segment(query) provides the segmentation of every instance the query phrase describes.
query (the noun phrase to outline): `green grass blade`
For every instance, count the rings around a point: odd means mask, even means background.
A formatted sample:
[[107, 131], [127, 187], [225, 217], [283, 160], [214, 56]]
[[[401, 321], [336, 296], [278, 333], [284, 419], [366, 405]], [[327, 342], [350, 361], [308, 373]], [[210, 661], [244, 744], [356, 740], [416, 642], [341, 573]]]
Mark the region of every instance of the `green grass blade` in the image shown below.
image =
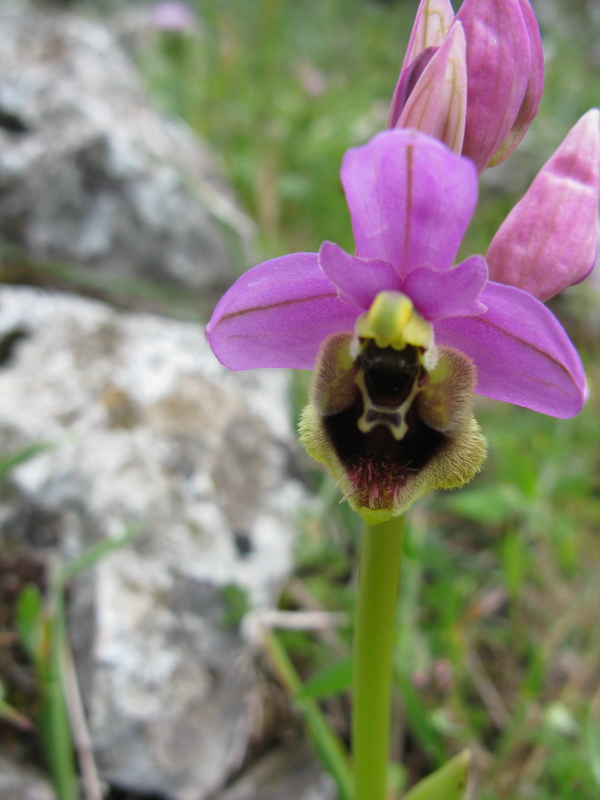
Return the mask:
[[117, 537], [104, 539], [91, 547], [79, 557], [61, 568], [58, 577], [59, 582], [66, 583], [77, 575], [91, 568], [104, 558], [129, 544], [140, 532], [144, 526], [143, 522], [139, 521], [128, 526], [122, 535]]
[[464, 800], [467, 785], [470, 756], [469, 751], [465, 750], [448, 762], [438, 770], [421, 781], [410, 791], [404, 796], [403, 800]]
[[275, 635], [270, 632], [265, 632], [265, 639], [266, 648], [278, 675], [282, 683], [288, 690], [302, 711], [314, 745], [324, 765], [333, 778], [337, 786], [340, 800], [352, 800], [352, 780], [346, 755], [339, 739], [327, 722], [323, 714], [314, 700], [310, 699], [300, 699], [300, 694], [302, 690], [302, 683], [284, 649]]
[[13, 469], [42, 453], [51, 449], [53, 445], [49, 443], [43, 443], [33, 444], [16, 451], [0, 457], [0, 480], [4, 479]]
[[316, 700], [339, 694], [350, 688], [352, 681], [352, 656], [348, 657], [321, 671], [310, 680], [306, 682], [298, 694], [297, 699], [302, 701], [311, 699]]

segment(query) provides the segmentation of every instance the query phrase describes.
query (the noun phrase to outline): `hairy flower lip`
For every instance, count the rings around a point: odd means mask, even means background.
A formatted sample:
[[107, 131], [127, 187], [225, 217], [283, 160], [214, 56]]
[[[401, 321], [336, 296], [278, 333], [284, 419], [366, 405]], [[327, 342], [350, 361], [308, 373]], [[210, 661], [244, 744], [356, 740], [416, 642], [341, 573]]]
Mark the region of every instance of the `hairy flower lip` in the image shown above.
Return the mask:
[[323, 245], [320, 252], [287, 255], [259, 265], [242, 276], [219, 303], [206, 332], [217, 358], [231, 370], [264, 367], [312, 368], [323, 341], [334, 332], [352, 332], [356, 322], [380, 291], [398, 291], [408, 295], [423, 318], [432, 323], [436, 342], [463, 351], [478, 369], [477, 393], [559, 417], [576, 415], [586, 398], [585, 378], [579, 357], [555, 316], [532, 295], [516, 287], [488, 280], [484, 258], [476, 255], [456, 266], [451, 266], [472, 213], [477, 195], [477, 173], [469, 159], [456, 156], [445, 145], [418, 131], [397, 129], [376, 135], [370, 142], [347, 153], [341, 171], [356, 243], [355, 257], [330, 242]]
[[352, 507], [369, 522], [381, 521], [404, 512], [421, 496], [437, 488], [457, 488], [472, 478], [485, 458], [486, 445], [472, 416], [474, 369], [469, 359], [455, 351], [445, 349], [433, 370], [425, 372], [421, 348], [407, 348], [408, 352], [385, 348], [381, 351], [372, 341], [355, 353], [350, 333], [330, 336], [322, 345], [311, 386], [309, 403], [302, 415], [299, 427], [301, 440], [310, 455], [328, 468]]

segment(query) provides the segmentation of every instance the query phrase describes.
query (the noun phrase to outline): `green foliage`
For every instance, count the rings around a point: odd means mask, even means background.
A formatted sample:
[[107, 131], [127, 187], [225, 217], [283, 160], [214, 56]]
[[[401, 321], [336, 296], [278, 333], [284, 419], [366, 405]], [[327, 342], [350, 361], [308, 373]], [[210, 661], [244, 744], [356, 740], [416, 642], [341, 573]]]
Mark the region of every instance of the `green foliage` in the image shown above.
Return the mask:
[[176, 57], [164, 48], [148, 50], [140, 59], [150, 86], [161, 97], [166, 108], [186, 118], [212, 145], [247, 208], [259, 224], [265, 257], [299, 249], [316, 249], [325, 237], [351, 248], [350, 228], [339, 179], [339, 168], [343, 152], [386, 126], [388, 103], [396, 81], [408, 32], [407, 22], [414, 11], [412, 3], [381, 4], [360, 0], [312, 3], [271, 0], [224, 2], [209, 0], [197, 5], [203, 33], [184, 37]]
[[352, 800], [352, 784], [347, 755], [340, 741], [317, 704], [312, 698], [302, 696], [302, 683], [285, 649], [274, 634], [265, 631], [264, 644], [274, 669], [280, 680], [300, 707], [310, 736], [324, 766], [331, 774], [336, 784], [340, 800]]
[[57, 568], [51, 576], [50, 587], [47, 598], [43, 598], [37, 586], [31, 584], [24, 587], [17, 601], [16, 614], [16, 626], [21, 643], [35, 669], [41, 699], [36, 721], [39, 729], [42, 745], [58, 800], [76, 800], [78, 793], [78, 782], [74, 751], [74, 746], [67, 703], [69, 678], [67, 669], [68, 647], [64, 602], [66, 584], [77, 575], [91, 568], [103, 558], [130, 543], [143, 527], [140, 523], [128, 527], [121, 536], [100, 541], [72, 562]]
[[309, 699], [322, 699], [329, 696], [340, 694], [349, 689], [352, 679], [352, 660], [349, 656], [342, 660], [333, 664], [322, 670], [305, 683], [297, 697], [302, 700]]
[[247, 594], [243, 587], [236, 584], [229, 584], [221, 589], [221, 597], [225, 605], [225, 609], [221, 619], [221, 623], [224, 627], [233, 628], [237, 628], [244, 616], [249, 611], [249, 602]]
[[0, 680], [0, 719], [5, 721], [26, 732], [30, 732], [34, 729], [31, 720], [19, 711], [5, 699], [6, 695], [4, 684]]
[[464, 751], [435, 772], [423, 780], [406, 795], [403, 800], [443, 800], [463, 800], [466, 790], [470, 757], [468, 751]]
[[34, 663], [40, 654], [44, 651], [43, 601], [39, 589], [34, 585], [29, 585], [24, 588], [19, 597], [16, 610], [16, 620], [17, 628], [23, 647]]
[[56, 588], [60, 592], [67, 583], [77, 575], [91, 568], [109, 555], [121, 549], [132, 542], [135, 537], [140, 533], [144, 526], [142, 521], [129, 525], [121, 535], [116, 537], [103, 539], [93, 545], [80, 556], [59, 569], [56, 576]]
[[62, 594], [53, 596], [51, 605], [46, 606], [37, 587], [30, 584], [24, 588], [19, 598], [16, 612], [17, 626], [23, 646], [35, 667], [41, 698], [37, 721], [46, 758], [58, 800], [75, 800], [77, 793], [77, 777], [64, 686], [64, 665], [65, 627], [62, 603]]
[[6, 454], [0, 456], [0, 481], [6, 478], [11, 471], [20, 465], [30, 460], [40, 454], [50, 449], [52, 445], [45, 443], [41, 443], [28, 446], [14, 452]]

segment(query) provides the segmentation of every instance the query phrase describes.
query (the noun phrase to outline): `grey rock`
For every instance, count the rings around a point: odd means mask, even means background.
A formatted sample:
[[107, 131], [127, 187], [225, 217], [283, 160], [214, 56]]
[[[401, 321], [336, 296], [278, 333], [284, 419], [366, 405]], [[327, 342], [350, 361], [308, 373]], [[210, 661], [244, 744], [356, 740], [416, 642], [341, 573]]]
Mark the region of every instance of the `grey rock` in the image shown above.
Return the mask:
[[315, 762], [314, 756], [306, 744], [295, 742], [268, 754], [224, 792], [219, 794], [214, 800], [286, 800], [291, 797], [295, 800], [333, 800], [337, 797], [333, 781], [319, 770]]
[[0, 754], [0, 797], [4, 800], [56, 800], [55, 794], [47, 780], [31, 767], [11, 758], [6, 754]]
[[294, 440], [287, 411], [287, 375], [279, 370], [234, 374], [222, 369], [210, 352], [199, 327], [150, 315], [118, 312], [98, 302], [25, 288], [0, 287], [0, 341], [9, 341], [0, 373], [0, 451], [9, 452], [44, 440], [54, 447], [16, 468], [0, 501], [0, 545], [34, 546], [66, 561], [78, 556], [90, 544], [122, 533], [130, 523], [141, 522], [143, 529], [133, 544], [110, 555], [74, 582], [71, 593], [71, 635], [99, 766], [104, 780], [136, 791], [158, 793], [173, 800], [203, 800], [219, 789], [243, 758], [260, 721], [263, 699], [252, 656], [235, 626], [225, 624], [230, 612], [226, 588], [232, 585], [245, 593], [251, 609], [271, 607], [292, 566], [295, 512], [305, 501], [303, 486], [290, 477], [289, 464]]
[[252, 245], [253, 225], [238, 207], [207, 150], [185, 125], [159, 113], [150, 101], [127, 54], [111, 31], [100, 23], [71, 14], [29, 11], [10, 6], [0, 9], [0, 23], [3, 33], [0, 49], [0, 235], [34, 254], [84, 266], [106, 276], [141, 278], [184, 289], [212, 300], [236, 277], [236, 269], [246, 265]]

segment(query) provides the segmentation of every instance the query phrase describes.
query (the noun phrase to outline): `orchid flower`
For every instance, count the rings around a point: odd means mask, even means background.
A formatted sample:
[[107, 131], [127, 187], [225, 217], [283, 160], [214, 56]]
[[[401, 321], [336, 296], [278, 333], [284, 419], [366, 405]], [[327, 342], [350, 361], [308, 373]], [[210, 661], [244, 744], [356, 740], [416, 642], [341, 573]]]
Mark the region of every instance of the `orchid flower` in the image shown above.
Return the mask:
[[[231, 370], [265, 367], [316, 368], [311, 400], [301, 422], [301, 435], [310, 454], [327, 465], [355, 509], [372, 523], [403, 513], [412, 502], [435, 487], [454, 488], [471, 479], [484, 459], [485, 445], [470, 412], [473, 392], [562, 418], [578, 414], [588, 394], [579, 356], [557, 319], [534, 295], [547, 296], [549, 284], [542, 263], [546, 253], [559, 252], [549, 266], [560, 264], [560, 287], [579, 281], [588, 268], [591, 252], [561, 247], [572, 240], [589, 242], [596, 232], [599, 137], [597, 110], [585, 116], [544, 168], [514, 214], [499, 231], [490, 249], [495, 280], [490, 280], [485, 259], [478, 254], [452, 266], [477, 201], [477, 171], [473, 162], [419, 131], [400, 129], [380, 133], [365, 145], [346, 152], [341, 171], [357, 251], [353, 255], [326, 241], [317, 253], [297, 253], [269, 260], [244, 274], [218, 303], [206, 333], [217, 358]], [[558, 216], [557, 195], [566, 205], [570, 229], [558, 224], [541, 232], [532, 224], [534, 200], [539, 217]], [[529, 234], [538, 238], [531, 246], [534, 266], [523, 283], [513, 272], [513, 255], [523, 267], [528, 255], [519, 245]]]
[[456, 152], [472, 157], [480, 173], [488, 166], [496, 165], [509, 156], [522, 139], [538, 110], [543, 88], [543, 54], [540, 34], [534, 12], [528, 0], [465, 0], [456, 17], [448, 0], [421, 0], [403, 64], [391, 104], [389, 127], [414, 127], [443, 141]]

